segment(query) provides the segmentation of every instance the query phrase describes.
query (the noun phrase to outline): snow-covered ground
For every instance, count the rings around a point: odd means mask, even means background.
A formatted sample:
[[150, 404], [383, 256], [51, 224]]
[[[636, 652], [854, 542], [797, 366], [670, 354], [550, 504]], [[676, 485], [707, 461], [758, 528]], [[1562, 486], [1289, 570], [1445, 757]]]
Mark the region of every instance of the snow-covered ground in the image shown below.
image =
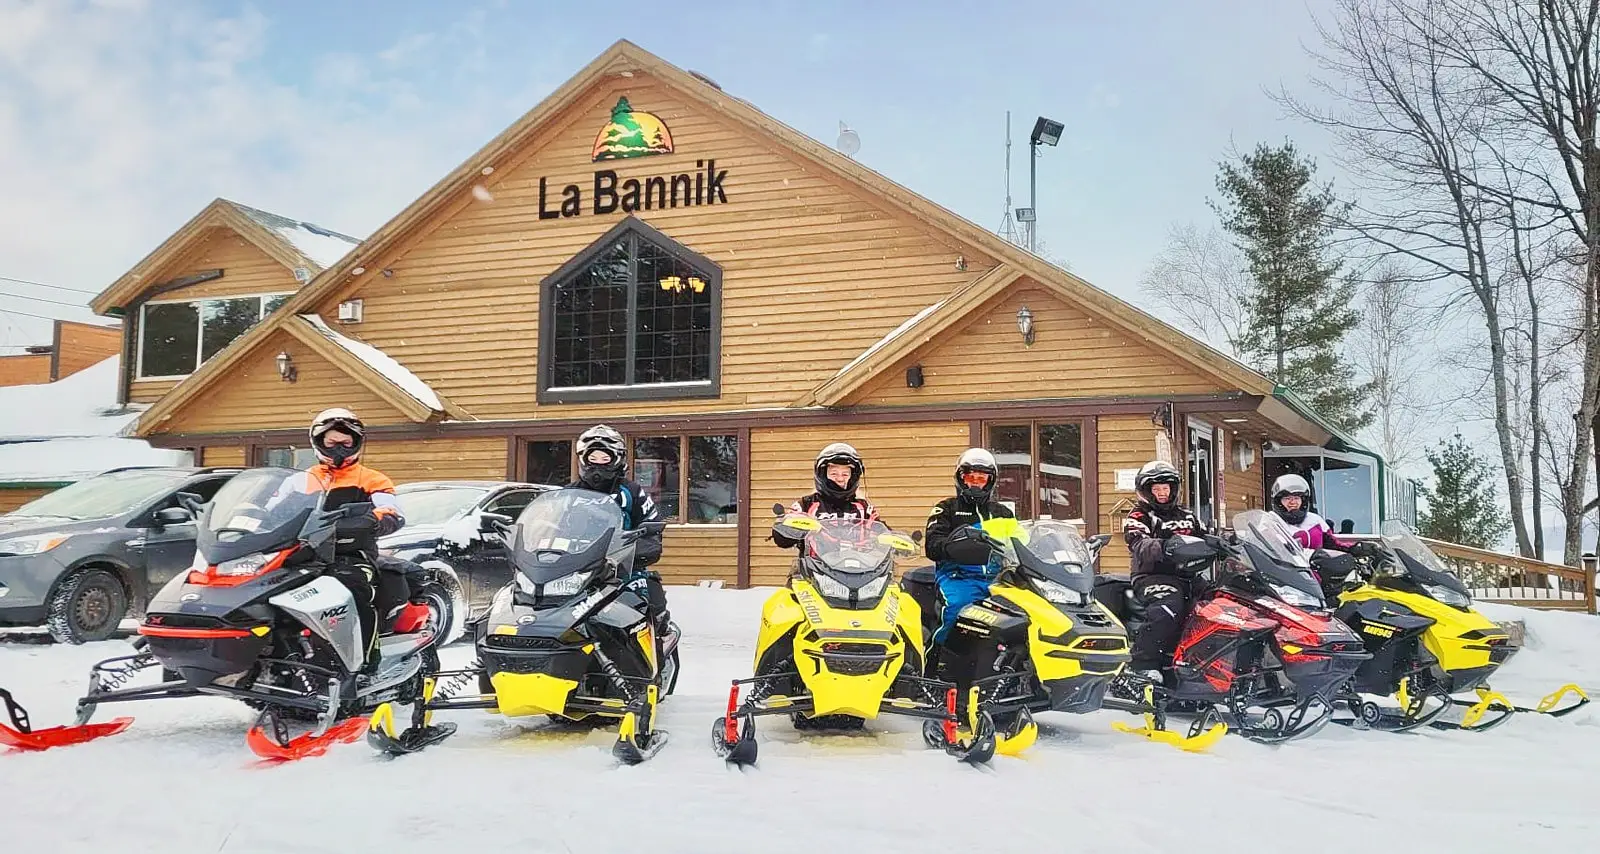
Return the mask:
[[[459, 713], [460, 733], [423, 753], [390, 761], [358, 742], [297, 763], [272, 768], [257, 763], [242, 741], [252, 716], [240, 705], [207, 698], [122, 706], [137, 722], [118, 737], [37, 754], [0, 754], [0, 837], [5, 851], [228, 852], [764, 852], [948, 851], [1121, 852], [1363, 851], [1480, 852], [1595, 850], [1600, 821], [1593, 804], [1600, 753], [1600, 703], [1561, 720], [1523, 714], [1488, 734], [1430, 731], [1400, 735], [1327, 728], [1313, 739], [1272, 748], [1230, 736], [1205, 755], [1190, 755], [1111, 730], [1116, 714], [1042, 716], [1043, 737], [1025, 758], [998, 757], [990, 769], [973, 769], [923, 747], [911, 722], [875, 723], [872, 736], [801, 739], [782, 718], [763, 719], [760, 765], [743, 772], [726, 767], [709, 749], [709, 730], [726, 701], [728, 679], [747, 675], [764, 592], [672, 588], [671, 604], [686, 633], [681, 684], [662, 710], [673, 740], [653, 761], [630, 769], [611, 760], [607, 734], [535, 733], [483, 713]], [[1600, 618], [1485, 605], [1493, 619], [1525, 619], [1528, 644], [1495, 681], [1496, 688], [1527, 704], [1567, 680], [1600, 689]], [[127, 648], [117, 641], [74, 648], [0, 642], [0, 683], [28, 704], [38, 727], [66, 721], [90, 664]], [[448, 649], [446, 664], [466, 662], [469, 648]]]

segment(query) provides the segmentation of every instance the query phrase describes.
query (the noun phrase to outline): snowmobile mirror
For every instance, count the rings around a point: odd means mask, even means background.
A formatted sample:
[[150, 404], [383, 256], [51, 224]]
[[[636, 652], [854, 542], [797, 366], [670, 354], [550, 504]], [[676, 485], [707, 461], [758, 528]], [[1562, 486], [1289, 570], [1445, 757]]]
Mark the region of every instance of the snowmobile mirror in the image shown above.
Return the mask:
[[1111, 535], [1107, 534], [1098, 534], [1091, 537], [1087, 540], [1086, 544], [1091, 550], [1097, 551], [1104, 548], [1111, 540]]
[[479, 532], [489, 534], [502, 534], [515, 522], [510, 516], [486, 511], [480, 515]]
[[157, 526], [162, 527], [174, 526], [184, 524], [193, 520], [194, 516], [190, 510], [184, 507], [166, 507], [154, 513], [154, 521]]
[[784, 506], [780, 503], [774, 503], [772, 507], [773, 515], [777, 517], [783, 516], [785, 512]]

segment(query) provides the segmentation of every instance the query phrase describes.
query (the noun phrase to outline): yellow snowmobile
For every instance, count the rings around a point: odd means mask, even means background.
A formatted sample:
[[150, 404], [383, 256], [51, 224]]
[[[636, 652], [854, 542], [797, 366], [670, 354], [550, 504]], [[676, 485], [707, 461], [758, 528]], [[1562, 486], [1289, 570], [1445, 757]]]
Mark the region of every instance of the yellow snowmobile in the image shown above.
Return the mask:
[[[673, 691], [679, 654], [653, 633], [643, 597], [620, 579], [631, 568], [638, 539], [647, 529], [625, 530], [622, 511], [611, 497], [579, 488], [546, 492], [529, 505], [503, 535], [516, 568], [515, 580], [496, 595], [485, 618], [477, 625], [476, 662], [468, 669], [442, 672], [425, 686], [425, 702], [414, 705], [411, 727], [401, 734], [394, 731], [394, 710], [386, 706], [373, 713], [368, 739], [375, 748], [393, 754], [412, 752], [428, 743], [432, 712], [453, 709], [482, 709], [511, 718], [543, 716], [556, 721], [618, 720], [618, 738], [612, 753], [625, 764], [636, 764], [657, 754], [668, 735], [654, 726], [659, 698]], [[451, 696], [476, 678], [479, 690], [477, 696]]]
[[996, 749], [993, 721], [972, 702], [965, 720], [957, 718], [955, 686], [922, 676], [923, 629], [917, 602], [893, 584], [894, 557], [916, 555], [920, 531], [912, 539], [893, 532], [878, 520], [822, 519], [799, 513], [787, 513], [777, 504], [774, 534], [802, 544], [800, 556], [787, 584], [765, 602], [755, 657], [754, 678], [733, 681], [726, 714], [713, 727], [713, 746], [718, 755], [737, 765], [751, 765], [757, 756], [754, 721], [757, 716], [785, 714], [801, 730], [853, 730], [882, 715], [900, 715], [924, 720], [924, 741], [970, 763], [988, 763]]
[[[986, 598], [963, 609], [942, 646], [929, 647], [927, 676], [955, 683], [959, 697], [976, 685], [980, 702], [996, 723], [999, 754], [1016, 755], [1031, 746], [1038, 737], [1034, 714], [1049, 711], [1082, 714], [1101, 710], [1108, 688], [1130, 660], [1127, 630], [1114, 613], [1094, 597], [1095, 561], [1110, 537], [1102, 534], [1085, 541], [1068, 522], [1049, 519], [1023, 521], [1006, 518], [983, 521], [980, 535], [958, 530], [946, 546], [957, 563], [979, 565], [997, 557], [1000, 566]], [[929, 637], [941, 623], [943, 606], [931, 566], [909, 571], [901, 585], [918, 600]], [[1159, 739], [1191, 752], [1205, 749], [1225, 735], [1227, 725], [1217, 724], [1187, 735], [1160, 729]]]
[[[1373, 657], [1360, 668], [1340, 698], [1354, 715], [1337, 723], [1400, 732], [1426, 726], [1482, 732], [1498, 725], [1518, 711], [1563, 716], [1588, 703], [1588, 697], [1576, 684], [1569, 684], [1547, 696], [1534, 708], [1519, 707], [1487, 685], [1490, 676], [1515, 653], [1505, 630], [1474, 609], [1467, 587], [1400, 521], [1385, 522], [1382, 541], [1356, 587], [1341, 592], [1336, 616], [1359, 634]], [[1345, 553], [1318, 551], [1312, 561], [1328, 586], [1335, 585], [1359, 568], [1356, 560]], [[1400, 709], [1387, 709], [1363, 698], [1363, 694], [1395, 698]], [[1453, 706], [1467, 707], [1458, 723], [1438, 720], [1442, 713]], [[1470, 691], [1476, 696], [1469, 701], [1451, 695]], [[1570, 694], [1577, 701], [1561, 705]]]

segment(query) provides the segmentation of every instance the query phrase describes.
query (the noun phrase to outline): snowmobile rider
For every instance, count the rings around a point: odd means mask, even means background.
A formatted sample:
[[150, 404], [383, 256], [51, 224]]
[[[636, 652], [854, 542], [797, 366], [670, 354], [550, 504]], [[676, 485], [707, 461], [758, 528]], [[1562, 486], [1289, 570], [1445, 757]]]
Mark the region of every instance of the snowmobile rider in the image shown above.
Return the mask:
[[659, 573], [645, 568], [659, 560], [662, 552], [663, 537], [660, 524], [663, 520], [654, 502], [639, 484], [626, 480], [627, 443], [619, 432], [605, 425], [598, 425], [582, 433], [577, 440], [579, 470], [578, 479], [565, 488], [579, 488], [610, 495], [622, 510], [625, 518], [625, 530], [635, 530], [648, 523], [658, 523], [637, 541], [633, 568], [622, 582], [646, 599], [648, 613], [658, 637], [666, 637], [671, 627], [665, 593]]
[[[1381, 551], [1375, 543], [1363, 541], [1346, 541], [1335, 535], [1330, 525], [1318, 514], [1309, 510], [1311, 489], [1307, 481], [1298, 474], [1285, 474], [1274, 480], [1271, 489], [1271, 505], [1275, 514], [1286, 523], [1303, 549], [1314, 551], [1321, 549], [1334, 549], [1347, 552], [1358, 558], [1372, 558]], [[1335, 599], [1345, 579], [1335, 578], [1323, 579], [1319, 570], [1318, 578], [1331, 602]]]
[[377, 622], [376, 599], [378, 539], [400, 529], [405, 523], [394, 493], [394, 482], [386, 475], [359, 462], [364, 444], [365, 426], [353, 412], [342, 408], [330, 408], [315, 416], [309, 429], [309, 439], [318, 464], [288, 479], [279, 491], [324, 492], [323, 509], [332, 509], [353, 503], [371, 503], [372, 512], [337, 521], [334, 566], [326, 573], [351, 590], [359, 618], [365, 661], [361, 674], [371, 676], [380, 658], [376, 648]]
[[1132, 559], [1131, 576], [1133, 590], [1145, 605], [1146, 623], [1133, 642], [1130, 669], [1159, 682], [1160, 671], [1171, 662], [1190, 604], [1189, 580], [1174, 573], [1165, 559], [1164, 541], [1175, 535], [1199, 536], [1204, 533], [1203, 527], [1193, 513], [1179, 502], [1180, 474], [1171, 464], [1156, 459], [1144, 465], [1135, 476], [1134, 484], [1138, 502], [1125, 518], [1122, 531]]
[[[814, 492], [798, 499], [790, 507], [791, 512], [806, 514], [819, 519], [848, 519], [870, 521], [879, 518], [876, 509], [866, 498], [857, 496], [858, 486], [865, 471], [864, 462], [854, 447], [841, 441], [826, 446], [817, 456], [814, 465]], [[781, 548], [797, 548], [802, 542], [773, 533], [774, 542]]]
[[933, 639], [934, 643], [942, 643], [954, 625], [961, 610], [987, 596], [996, 565], [993, 560], [987, 565], [964, 565], [955, 563], [948, 556], [946, 546], [953, 537], [987, 537], [980, 525], [993, 518], [1015, 519], [1014, 512], [994, 499], [999, 474], [997, 462], [992, 453], [982, 448], [971, 448], [962, 454], [955, 470], [956, 495], [942, 501], [931, 510], [924, 531], [925, 555], [935, 563], [935, 576], [944, 603], [942, 622]]

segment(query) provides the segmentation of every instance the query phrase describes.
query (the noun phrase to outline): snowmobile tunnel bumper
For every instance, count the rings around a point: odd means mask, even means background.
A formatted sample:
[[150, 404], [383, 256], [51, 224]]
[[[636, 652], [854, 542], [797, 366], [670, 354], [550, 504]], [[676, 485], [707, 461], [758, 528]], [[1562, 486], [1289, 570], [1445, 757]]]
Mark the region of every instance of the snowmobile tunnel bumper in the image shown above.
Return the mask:
[[220, 678], [244, 672], [257, 662], [270, 643], [270, 626], [245, 628], [216, 625], [194, 626], [140, 625], [139, 633], [148, 643], [149, 651], [161, 661], [163, 667], [177, 673], [193, 686], [209, 685]]

